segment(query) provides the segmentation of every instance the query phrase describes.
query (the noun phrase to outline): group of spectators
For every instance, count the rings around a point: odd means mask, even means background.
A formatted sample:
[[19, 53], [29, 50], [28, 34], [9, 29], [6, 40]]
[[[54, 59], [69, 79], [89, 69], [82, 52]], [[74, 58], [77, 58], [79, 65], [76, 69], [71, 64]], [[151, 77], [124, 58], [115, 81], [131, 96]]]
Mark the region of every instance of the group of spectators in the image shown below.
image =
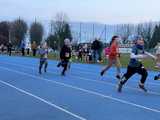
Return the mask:
[[32, 44], [31, 45], [29, 41], [27, 44], [23, 41], [22, 42], [19, 48], [17, 50], [14, 46], [13, 48], [13, 45], [10, 41], [6, 44], [1, 44], [0, 47], [0, 53], [3, 54], [8, 54], [10, 57], [12, 54], [13, 53], [21, 53], [22, 56], [28, 55], [27, 56], [31, 55], [31, 53], [32, 51], [32, 55], [35, 56], [36, 56], [37, 50], [39, 46], [37, 45], [35, 41], [34, 40]]
[[88, 63], [93, 62], [101, 62], [102, 60], [102, 59], [103, 43], [99, 40], [101, 39], [96, 39], [92, 42], [94, 43], [88, 44], [82, 44], [78, 46], [78, 50], [75, 51], [76, 58], [80, 61], [83, 61]]

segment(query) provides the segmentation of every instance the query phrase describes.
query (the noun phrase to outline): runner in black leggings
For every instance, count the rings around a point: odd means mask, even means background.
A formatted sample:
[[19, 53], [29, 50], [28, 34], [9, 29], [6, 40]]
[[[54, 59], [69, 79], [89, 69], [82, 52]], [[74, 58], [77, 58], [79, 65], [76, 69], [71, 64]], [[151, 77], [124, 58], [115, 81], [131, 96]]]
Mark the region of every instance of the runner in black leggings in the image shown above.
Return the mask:
[[121, 79], [121, 81], [119, 83], [118, 88], [118, 92], [121, 92], [122, 90], [123, 85], [127, 82], [130, 77], [137, 73], [141, 75], [141, 79], [139, 84], [139, 88], [146, 92], [147, 92], [147, 90], [144, 85], [147, 77], [148, 76], [148, 72], [147, 71], [144, 67], [140, 59], [144, 59], [148, 57], [145, 53], [144, 48], [144, 41], [142, 37], [140, 36], [135, 36], [134, 38], [134, 42], [135, 44], [132, 49], [131, 56], [130, 54], [131, 59], [130, 57], [130, 62], [128, 66], [127, 71], [123, 76]]
[[70, 44], [71, 44], [69, 39], [65, 39], [64, 41], [64, 45], [61, 49], [60, 54], [60, 58], [62, 60], [58, 63], [57, 67], [58, 67], [62, 66], [63, 68], [61, 75], [64, 76], [65, 76], [65, 72], [67, 71], [69, 61], [71, 57], [71, 51]]

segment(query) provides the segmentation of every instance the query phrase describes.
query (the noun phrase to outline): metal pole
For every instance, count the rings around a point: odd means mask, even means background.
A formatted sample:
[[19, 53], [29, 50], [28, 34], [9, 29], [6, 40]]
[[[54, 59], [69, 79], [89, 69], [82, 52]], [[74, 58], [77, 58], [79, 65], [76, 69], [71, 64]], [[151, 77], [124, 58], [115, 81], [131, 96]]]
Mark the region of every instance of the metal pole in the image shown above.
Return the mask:
[[105, 23], [105, 40], [107, 43], [107, 39], [106, 36], [107, 38], [107, 34], [106, 27], [107, 27]]
[[95, 36], [95, 27], [93, 22], [93, 40]]
[[80, 31], [79, 36], [80, 34], [79, 38], [80, 36], [80, 43], [82, 39], [81, 38], [82, 34], [80, 33], [82, 32], [81, 29], [82, 23], [80, 23]]

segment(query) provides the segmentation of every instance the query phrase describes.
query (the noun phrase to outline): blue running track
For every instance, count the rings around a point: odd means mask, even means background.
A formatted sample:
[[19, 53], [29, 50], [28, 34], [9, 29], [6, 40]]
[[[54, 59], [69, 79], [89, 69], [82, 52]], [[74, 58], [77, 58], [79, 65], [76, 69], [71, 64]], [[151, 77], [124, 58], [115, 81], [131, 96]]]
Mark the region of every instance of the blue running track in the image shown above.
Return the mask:
[[[24, 57], [12, 57], [1, 55], [0, 58], [0, 120], [160, 120], [160, 81], [154, 81], [153, 78], [158, 73], [149, 71], [149, 75], [146, 82], [146, 86], [150, 92], [146, 93], [138, 89], [138, 83], [140, 78], [139, 74], [134, 76], [128, 81], [121, 94], [117, 92], [117, 81], [114, 76], [116, 72], [114, 68], [112, 68], [101, 78], [99, 74], [103, 66], [99, 65], [80, 64], [72, 63], [71, 68], [67, 73], [65, 77], [60, 76], [61, 69], [56, 67], [58, 61], [49, 61], [48, 71], [39, 76], [38, 71], [39, 59], [30, 58]], [[123, 74], [127, 69], [122, 69]]]

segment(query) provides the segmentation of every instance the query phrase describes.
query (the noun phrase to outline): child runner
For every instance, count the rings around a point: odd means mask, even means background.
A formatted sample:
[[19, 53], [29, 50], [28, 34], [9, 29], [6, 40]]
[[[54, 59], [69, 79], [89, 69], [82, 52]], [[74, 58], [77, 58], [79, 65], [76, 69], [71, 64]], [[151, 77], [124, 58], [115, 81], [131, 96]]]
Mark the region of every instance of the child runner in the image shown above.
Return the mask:
[[48, 49], [46, 41], [44, 44], [43, 42], [40, 46], [39, 52], [40, 58], [39, 70], [39, 74], [42, 74], [41, 68], [42, 70], [43, 65], [45, 65], [44, 68], [44, 72], [47, 72], [48, 60], [47, 62], [48, 56]]
[[63, 68], [62, 72], [61, 73], [62, 76], [65, 76], [65, 72], [67, 71], [69, 61], [71, 57], [71, 51], [70, 44], [71, 44], [69, 39], [65, 39], [64, 42], [64, 44], [62, 48], [61, 47], [60, 56], [61, 61], [58, 63], [57, 67], [58, 67], [62, 66]]
[[116, 78], [119, 79], [120, 79], [120, 75], [121, 71], [120, 73], [120, 68], [121, 64], [120, 66], [119, 53], [119, 47], [118, 46], [119, 36], [113, 36], [111, 41], [110, 44], [110, 51], [109, 55], [108, 64], [101, 72], [102, 73], [100, 73], [102, 77], [106, 71], [110, 68], [111, 68], [113, 64], [115, 64], [117, 68], [117, 73]]
[[147, 92], [147, 90], [144, 85], [147, 77], [148, 75], [147, 71], [144, 67], [141, 61], [141, 59], [144, 59], [148, 57], [148, 56], [149, 55], [145, 54], [144, 47], [144, 41], [142, 37], [140, 36], [134, 36], [132, 40], [133, 40], [134, 46], [132, 47], [132, 51], [130, 57], [130, 61], [128, 66], [127, 71], [123, 76], [120, 81], [118, 87], [118, 92], [121, 92], [122, 90], [123, 85], [127, 82], [130, 77], [137, 73], [141, 75], [141, 79], [139, 84], [139, 88], [146, 92]]

